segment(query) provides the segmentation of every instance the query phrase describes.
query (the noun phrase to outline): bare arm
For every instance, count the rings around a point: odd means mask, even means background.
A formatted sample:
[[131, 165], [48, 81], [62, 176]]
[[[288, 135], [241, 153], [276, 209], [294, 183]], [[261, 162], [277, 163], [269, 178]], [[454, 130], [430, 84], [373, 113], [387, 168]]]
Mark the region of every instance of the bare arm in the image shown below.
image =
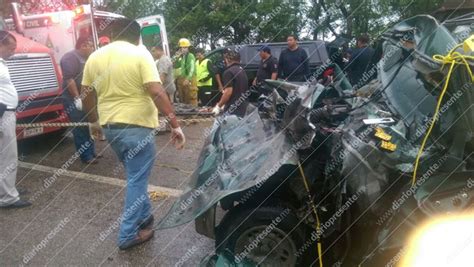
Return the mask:
[[67, 89], [71, 96], [75, 98], [79, 96], [80, 93], [79, 92], [78, 86], [77, 86], [75, 81], [73, 80], [75, 79], [68, 79], [67, 82]]
[[222, 87], [223, 89], [223, 86], [221, 76], [220, 74], [216, 74], [215, 76], [218, 86], [218, 87], [220, 91]]
[[277, 80], [278, 72], [274, 72], [273, 74], [272, 72], [271, 79], [272, 80]]
[[148, 91], [154, 102], [156, 107], [168, 118], [172, 128], [178, 128], [179, 126], [173, 107], [170, 101], [166, 92], [162, 87], [161, 83], [157, 82], [151, 82], [144, 85], [146, 90]]
[[224, 89], [223, 92], [222, 96], [218, 104], [216, 104], [220, 107], [224, 107], [229, 100], [230, 100], [233, 90], [233, 88], [232, 87], [228, 87]]
[[166, 81], [167, 75], [167, 73], [160, 72], [160, 77], [161, 81]]
[[84, 86], [82, 87], [83, 97], [83, 107], [84, 111], [87, 115], [88, 121], [91, 122], [97, 122], [98, 120], [97, 107], [97, 103], [96, 98], [97, 100], [96, 92], [92, 87]]

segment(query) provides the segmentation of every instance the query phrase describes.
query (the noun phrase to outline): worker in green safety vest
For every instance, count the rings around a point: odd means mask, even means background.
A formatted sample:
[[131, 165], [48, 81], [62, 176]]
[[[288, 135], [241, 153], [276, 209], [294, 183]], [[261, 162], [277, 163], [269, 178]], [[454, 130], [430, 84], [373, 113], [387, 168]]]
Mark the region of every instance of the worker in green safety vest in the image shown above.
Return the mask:
[[195, 68], [196, 72], [198, 92], [198, 97], [200, 106], [213, 106], [219, 99], [213, 95], [212, 91], [213, 85], [213, 81], [212, 77], [214, 76], [214, 72], [212, 62], [208, 59], [205, 58], [203, 49], [196, 49], [195, 55], [197, 59]]

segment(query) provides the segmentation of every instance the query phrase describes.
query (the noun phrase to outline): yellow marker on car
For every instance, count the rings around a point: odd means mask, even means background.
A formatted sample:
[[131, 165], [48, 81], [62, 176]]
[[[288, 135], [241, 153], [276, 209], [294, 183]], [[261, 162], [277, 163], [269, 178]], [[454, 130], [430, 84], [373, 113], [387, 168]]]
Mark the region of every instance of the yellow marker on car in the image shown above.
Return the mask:
[[388, 141], [382, 141], [380, 147], [383, 149], [387, 150], [391, 152], [394, 152], [396, 150], [397, 146], [397, 145]]
[[392, 138], [392, 136], [386, 133], [382, 128], [378, 127], [376, 128], [375, 129], [375, 136], [380, 139], [386, 141], [390, 141]]

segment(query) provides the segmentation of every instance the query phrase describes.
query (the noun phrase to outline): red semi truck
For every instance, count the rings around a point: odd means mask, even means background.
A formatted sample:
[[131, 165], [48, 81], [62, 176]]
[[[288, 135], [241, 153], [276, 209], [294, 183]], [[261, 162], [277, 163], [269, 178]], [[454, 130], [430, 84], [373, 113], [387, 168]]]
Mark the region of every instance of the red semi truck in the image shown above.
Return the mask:
[[[9, 31], [17, 38], [17, 48], [14, 56], [6, 60], [12, 81], [18, 93], [20, 101], [17, 110], [17, 123], [48, 123], [67, 122], [67, 116], [65, 116], [61, 98], [61, 74], [51, 49], [30, 39], [26, 38], [17, 32]], [[61, 128], [55, 127], [39, 127], [33, 128], [17, 129], [17, 138], [22, 139], [53, 132], [61, 130]], [[9, 30], [1, 17], [0, 18], [0, 30]]]

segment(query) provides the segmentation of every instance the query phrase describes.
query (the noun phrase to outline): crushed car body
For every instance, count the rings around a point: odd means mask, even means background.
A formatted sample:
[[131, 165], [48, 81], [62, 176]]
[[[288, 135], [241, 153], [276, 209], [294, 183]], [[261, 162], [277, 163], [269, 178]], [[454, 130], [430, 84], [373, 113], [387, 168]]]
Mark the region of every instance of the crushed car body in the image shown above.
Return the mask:
[[[336, 70], [332, 82], [323, 85], [316, 79], [307, 83], [295, 85], [279, 81], [267, 82], [268, 93], [242, 118], [231, 116], [218, 118], [209, 133], [188, 187], [158, 227], [169, 228], [196, 220], [196, 228], [198, 232], [216, 240], [217, 253], [231, 252], [236, 263], [245, 258], [260, 266], [284, 265], [289, 266], [308, 266], [322, 260], [331, 264], [339, 263], [343, 266], [382, 266], [403, 249], [411, 233], [420, 223], [440, 214], [465, 211], [472, 206], [474, 191], [467, 185], [473, 173], [474, 96], [471, 70], [473, 62], [469, 60], [450, 69], [447, 59], [451, 52], [466, 55], [451, 33], [431, 16], [417, 16], [401, 22], [383, 34], [383, 55], [376, 67], [377, 79], [354, 91], [339, 67], [328, 64]], [[218, 202], [225, 211], [224, 217], [217, 223], [216, 210]], [[253, 250], [248, 247], [256, 237], [261, 237]], [[279, 219], [266, 236], [261, 236], [275, 220]], [[322, 247], [319, 254], [314, 247]]]

